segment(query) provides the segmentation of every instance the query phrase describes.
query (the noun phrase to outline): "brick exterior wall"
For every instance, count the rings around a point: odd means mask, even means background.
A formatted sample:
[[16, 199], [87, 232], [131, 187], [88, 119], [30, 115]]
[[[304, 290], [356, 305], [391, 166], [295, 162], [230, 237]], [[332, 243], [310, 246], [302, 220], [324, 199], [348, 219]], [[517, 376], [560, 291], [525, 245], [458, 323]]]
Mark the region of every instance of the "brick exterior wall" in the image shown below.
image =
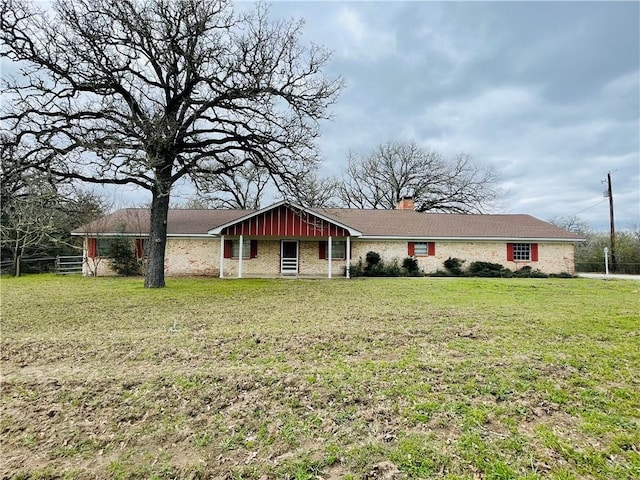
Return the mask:
[[[280, 252], [281, 244], [280, 239], [273, 240], [267, 239], [258, 239], [258, 253], [256, 258], [248, 259], [243, 259], [242, 270], [243, 276], [280, 275]], [[299, 274], [303, 275], [324, 276], [328, 274], [327, 260], [319, 259], [319, 239], [312, 240], [299, 240], [299, 262]], [[224, 277], [237, 277], [239, 263], [237, 259], [224, 259]], [[332, 276], [344, 276], [345, 260], [333, 260], [332, 265]], [[219, 244], [216, 250], [219, 259]]]
[[[450, 257], [458, 258], [465, 261], [464, 267], [475, 261], [482, 261], [500, 264], [512, 270], [516, 270], [526, 265], [546, 273], [575, 273], [574, 245], [570, 243], [538, 243], [538, 262], [521, 262], [507, 261], [506, 242], [479, 242], [446, 241], [442, 242], [435, 242], [435, 256], [416, 256], [419, 268], [429, 273], [444, 269], [443, 262]], [[380, 254], [383, 261], [388, 262], [396, 259], [400, 265], [403, 259], [408, 256], [408, 241], [354, 241], [352, 251], [352, 264], [356, 264], [361, 259], [364, 266], [367, 251], [374, 251]]]
[[[419, 267], [428, 273], [444, 269], [443, 262], [450, 257], [455, 257], [466, 261], [465, 266], [474, 261], [483, 261], [501, 264], [505, 267], [514, 270], [527, 265], [547, 273], [566, 273], [574, 274], [574, 245], [570, 243], [538, 243], [538, 262], [507, 262], [506, 242], [482, 242], [444, 241], [435, 243], [435, 256], [417, 256]], [[219, 268], [221, 243], [219, 238], [168, 238], [165, 265], [165, 275], [170, 276], [198, 275], [209, 276], [219, 276]], [[278, 276], [280, 271], [280, 239], [258, 239], [258, 253], [256, 258], [243, 259], [243, 276]], [[386, 241], [370, 240], [364, 241], [352, 240], [351, 264], [355, 265], [361, 260], [364, 266], [367, 252], [374, 251], [380, 254], [384, 262], [390, 262], [396, 259], [400, 265], [408, 255], [408, 242], [403, 240]], [[319, 240], [299, 240], [299, 273], [303, 275], [326, 276], [328, 271], [327, 260], [319, 259]], [[224, 259], [223, 264], [224, 277], [237, 277], [239, 259]], [[345, 260], [332, 260], [332, 277], [344, 277]], [[98, 275], [113, 275], [108, 259], [102, 259], [98, 265]], [[86, 264], [84, 270], [85, 275], [90, 275]]]

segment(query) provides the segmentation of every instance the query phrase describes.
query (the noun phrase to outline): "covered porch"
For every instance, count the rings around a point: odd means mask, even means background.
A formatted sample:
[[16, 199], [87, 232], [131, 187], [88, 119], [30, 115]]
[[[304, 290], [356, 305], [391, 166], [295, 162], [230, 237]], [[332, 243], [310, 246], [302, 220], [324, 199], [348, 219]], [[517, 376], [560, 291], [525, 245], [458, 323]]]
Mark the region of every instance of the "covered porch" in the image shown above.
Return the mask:
[[236, 220], [212, 229], [207, 233], [219, 237], [220, 245], [219, 272], [220, 278], [252, 276], [325, 277], [330, 278], [341, 276], [349, 277], [352, 239], [361, 235], [359, 231], [353, 229], [346, 225], [340, 224], [306, 208], [281, 202], [265, 209], [254, 212]]

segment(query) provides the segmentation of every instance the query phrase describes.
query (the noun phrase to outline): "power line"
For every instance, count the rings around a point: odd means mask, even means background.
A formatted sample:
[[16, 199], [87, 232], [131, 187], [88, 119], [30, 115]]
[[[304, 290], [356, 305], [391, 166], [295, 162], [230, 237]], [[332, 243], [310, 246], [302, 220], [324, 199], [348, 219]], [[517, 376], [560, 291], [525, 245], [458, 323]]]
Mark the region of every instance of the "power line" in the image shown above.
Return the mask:
[[609, 199], [607, 198], [608, 199], [604, 199], [600, 200], [596, 203], [573, 214], [574, 216], [579, 214], [596, 207], [604, 203]]

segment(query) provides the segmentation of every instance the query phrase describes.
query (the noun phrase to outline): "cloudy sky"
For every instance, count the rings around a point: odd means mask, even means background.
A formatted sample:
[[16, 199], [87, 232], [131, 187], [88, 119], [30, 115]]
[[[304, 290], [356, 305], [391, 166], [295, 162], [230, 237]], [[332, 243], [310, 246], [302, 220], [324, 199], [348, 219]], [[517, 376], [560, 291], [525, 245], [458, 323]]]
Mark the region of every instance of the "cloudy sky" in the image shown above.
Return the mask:
[[[324, 160], [321, 173], [339, 175], [345, 170], [348, 153], [366, 154], [385, 141], [413, 141], [451, 156], [463, 152], [499, 171], [504, 198], [495, 213], [527, 213], [546, 220], [577, 215], [594, 228], [607, 231], [609, 222], [608, 199], [603, 196], [607, 172], [612, 173], [616, 226], [618, 230], [640, 226], [640, 1], [541, 2], [419, 1], [408, 2], [276, 1], [271, 4], [271, 17], [305, 19], [304, 41], [322, 44], [334, 53], [325, 73], [344, 77], [347, 86], [333, 107], [333, 121], [323, 123], [319, 144]], [[117, 206], [139, 205], [149, 200], [125, 189], [117, 191]], [[251, 0], [236, 0], [238, 9], [254, 8]]]
[[543, 219], [577, 215], [597, 229], [607, 230], [609, 219], [608, 200], [602, 196], [607, 172], [612, 173], [616, 229], [631, 228], [640, 222], [640, 2], [312, 2], [290, 1], [272, 3], [271, 16], [302, 18], [306, 21], [305, 40], [322, 44], [334, 52], [327, 74], [344, 76], [347, 86], [333, 108], [334, 120], [323, 124], [323, 134], [319, 143], [325, 160], [322, 171], [338, 175], [345, 167], [348, 151], [364, 154], [386, 140], [412, 140], [448, 155], [464, 152], [498, 170], [505, 195], [499, 212], [531, 214]]

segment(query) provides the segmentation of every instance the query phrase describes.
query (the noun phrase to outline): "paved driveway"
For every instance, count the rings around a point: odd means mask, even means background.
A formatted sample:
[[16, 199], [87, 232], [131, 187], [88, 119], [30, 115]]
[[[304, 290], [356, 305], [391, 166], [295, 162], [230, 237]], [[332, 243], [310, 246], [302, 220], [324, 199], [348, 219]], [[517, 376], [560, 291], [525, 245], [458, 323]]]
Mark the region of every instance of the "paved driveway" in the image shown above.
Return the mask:
[[579, 277], [599, 279], [614, 279], [633, 280], [640, 281], [640, 275], [616, 274], [612, 274], [606, 275], [603, 273], [578, 273], [577, 276]]

